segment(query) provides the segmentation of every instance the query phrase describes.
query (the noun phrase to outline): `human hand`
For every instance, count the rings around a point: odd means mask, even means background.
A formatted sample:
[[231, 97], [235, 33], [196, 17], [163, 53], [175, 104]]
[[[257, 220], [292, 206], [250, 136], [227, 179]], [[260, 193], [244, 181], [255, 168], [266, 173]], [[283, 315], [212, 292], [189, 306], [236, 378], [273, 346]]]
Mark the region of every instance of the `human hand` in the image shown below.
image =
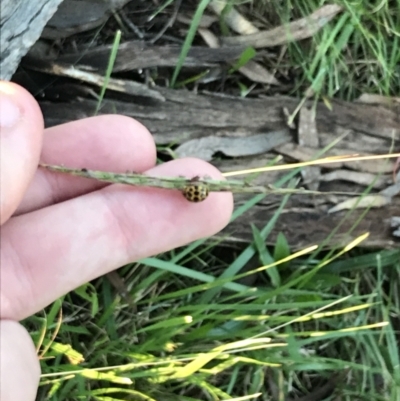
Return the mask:
[[189, 202], [177, 191], [103, 184], [95, 181], [52, 173], [37, 168], [39, 160], [46, 163], [101, 170], [146, 172], [151, 175], [170, 176], [185, 175], [189, 176], [206, 175], [219, 179], [221, 175], [211, 165], [196, 159], [177, 160], [155, 167], [156, 151], [152, 137], [142, 125], [128, 117], [109, 115], [90, 118], [43, 130], [43, 120], [37, 103], [25, 90], [14, 84], [2, 82], [0, 86], [0, 185], [1, 237], [0, 260], [0, 401], [29, 401], [35, 399], [40, 372], [39, 364], [34, 345], [28, 333], [18, 322], [41, 309], [64, 294], [93, 279], [132, 261], [163, 252], [217, 232], [228, 223], [232, 210], [232, 195], [228, 193], [213, 193], [203, 202], [196, 204]]

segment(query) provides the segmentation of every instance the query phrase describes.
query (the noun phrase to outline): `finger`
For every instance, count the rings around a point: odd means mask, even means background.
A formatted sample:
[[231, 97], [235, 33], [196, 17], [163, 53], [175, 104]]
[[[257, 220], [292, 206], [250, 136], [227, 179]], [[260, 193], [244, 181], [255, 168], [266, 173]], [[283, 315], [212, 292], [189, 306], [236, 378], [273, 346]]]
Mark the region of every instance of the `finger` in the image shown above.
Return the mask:
[[[156, 159], [156, 150], [153, 138], [146, 128], [134, 119], [118, 115], [103, 115], [68, 123], [47, 129], [45, 131], [41, 161], [50, 164], [62, 164], [67, 166], [119, 172], [132, 171], [142, 172], [154, 166]], [[42, 169], [38, 169], [15, 215], [22, 214], [90, 192], [107, 185], [94, 180], [81, 179], [60, 174], [56, 175]]]
[[34, 401], [36, 396], [40, 374], [40, 367], [33, 343], [27, 331], [17, 322], [6, 320], [2, 320], [0, 324], [0, 400], [5, 401]]
[[12, 214], [19, 204], [36, 170], [42, 145], [43, 125], [43, 120], [41, 112], [37, 103], [34, 99], [27, 91], [15, 84], [7, 82], [0, 82], [0, 139], [1, 143], [0, 152], [0, 185], [2, 190], [0, 192], [0, 224], [3, 224]]
[[[98, 191], [25, 215], [13, 218], [2, 228], [2, 281], [8, 284], [1, 291], [1, 315], [8, 318], [21, 319], [39, 310], [60, 296], [84, 283], [130, 262], [186, 244], [197, 239], [215, 234], [228, 223], [233, 207], [232, 193], [211, 193], [205, 201], [198, 203], [188, 202], [179, 191], [145, 188], [134, 188], [124, 185], [112, 185]], [[170, 162], [156, 167], [147, 173], [154, 175], [179, 176], [184, 172], [187, 176], [205, 175], [221, 178], [220, 173], [212, 166], [198, 159], [185, 159]]]

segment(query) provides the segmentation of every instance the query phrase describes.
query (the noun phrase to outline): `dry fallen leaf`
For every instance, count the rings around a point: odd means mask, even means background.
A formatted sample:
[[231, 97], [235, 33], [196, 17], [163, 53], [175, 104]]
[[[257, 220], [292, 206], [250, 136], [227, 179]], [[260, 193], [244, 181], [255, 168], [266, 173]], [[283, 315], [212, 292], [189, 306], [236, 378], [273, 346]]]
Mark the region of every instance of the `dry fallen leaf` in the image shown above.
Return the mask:
[[391, 97], [374, 94], [362, 94], [359, 98], [354, 101], [367, 104], [380, 104], [386, 106], [391, 106], [395, 104], [400, 104], [400, 97]]
[[374, 208], [378, 208], [390, 204], [391, 199], [381, 194], [373, 194], [364, 196], [348, 199], [338, 204], [332, 208], [328, 210], [328, 213], [335, 213], [342, 210], [357, 209]]
[[244, 137], [223, 137], [211, 136], [190, 140], [184, 143], [177, 148], [175, 152], [179, 157], [196, 157], [208, 161], [212, 160], [214, 154], [218, 152], [223, 152], [226, 156], [235, 157], [262, 154], [283, 143], [291, 140], [291, 136], [288, 130], [281, 130], [272, 132]]
[[290, 42], [296, 41], [311, 37], [338, 14], [344, 8], [338, 5], [333, 4], [329, 5], [325, 5], [308, 16], [292, 22], [267, 31], [263, 31], [244, 36], [230, 37], [223, 38], [222, 42], [224, 46], [240, 45], [251, 46], [255, 48], [270, 47], [284, 44]]
[[[329, 210], [328, 213], [333, 213], [341, 210], [355, 208], [367, 208], [371, 207], [376, 208], [384, 206], [389, 204], [392, 202], [392, 198], [400, 193], [400, 181], [394, 184], [387, 187], [376, 194], [372, 194], [355, 198], [352, 198], [340, 203], [334, 207]], [[400, 171], [399, 174], [400, 177]]]
[[378, 176], [375, 174], [341, 169], [339, 170], [335, 170], [326, 174], [322, 175], [321, 180], [325, 182], [329, 182], [337, 180], [349, 182], [364, 186], [366, 187], [372, 185], [372, 188], [377, 189], [381, 189], [389, 185], [391, 178], [387, 175], [382, 176]]
[[[238, 69], [238, 71], [252, 81], [259, 83], [276, 85], [280, 85], [280, 82], [260, 64], [250, 59], [246, 64]], [[200, 35], [210, 48], [219, 48], [219, 40], [210, 30], [206, 29], [199, 29], [198, 31]], [[231, 64], [234, 65], [233, 61]]]
[[[232, 7], [227, 13], [224, 13], [223, 18], [225, 22], [231, 29], [240, 34], [245, 35], [256, 33], [260, 30], [256, 27], [248, 20], [239, 13], [236, 9]], [[214, 0], [210, 2], [208, 7], [214, 11], [220, 17], [222, 13], [227, 5], [231, 4], [231, 1], [219, 0]]]
[[[85, 71], [75, 68], [72, 66], [66, 66], [55, 64], [53, 64], [48, 67], [32, 67], [32, 69], [54, 75], [67, 77], [79, 80], [102, 88], [105, 84], [106, 80], [104, 76], [89, 71]], [[107, 82], [107, 89], [131, 95], [147, 97], [159, 100], [160, 101], [166, 101], [165, 97], [158, 91], [149, 88], [145, 85], [131, 80], [109, 78]]]

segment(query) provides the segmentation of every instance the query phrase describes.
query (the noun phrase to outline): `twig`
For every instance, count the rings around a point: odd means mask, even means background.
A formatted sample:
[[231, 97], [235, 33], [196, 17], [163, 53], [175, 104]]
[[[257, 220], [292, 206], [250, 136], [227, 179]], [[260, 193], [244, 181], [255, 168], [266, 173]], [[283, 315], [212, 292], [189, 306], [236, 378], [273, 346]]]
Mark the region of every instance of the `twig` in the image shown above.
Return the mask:
[[[293, 193], [320, 195], [328, 193], [324, 192], [307, 190], [302, 188], [295, 189], [285, 188], [276, 188], [271, 185], [265, 186], [254, 186], [247, 182], [235, 180], [216, 180], [206, 177], [202, 178], [198, 176], [192, 178], [180, 177], [154, 177], [137, 173], [116, 173], [84, 169], [75, 169], [62, 166], [43, 164], [39, 164], [39, 166], [51, 171], [73, 175], [96, 180], [103, 182], [125, 184], [135, 186], [140, 186], [178, 190], [182, 191], [186, 198], [191, 201], [198, 202], [204, 200], [210, 192], [254, 193], [263, 193], [267, 194], [272, 193], [284, 194]], [[360, 193], [342, 192], [334, 192], [335, 194], [348, 195], [360, 195]]]

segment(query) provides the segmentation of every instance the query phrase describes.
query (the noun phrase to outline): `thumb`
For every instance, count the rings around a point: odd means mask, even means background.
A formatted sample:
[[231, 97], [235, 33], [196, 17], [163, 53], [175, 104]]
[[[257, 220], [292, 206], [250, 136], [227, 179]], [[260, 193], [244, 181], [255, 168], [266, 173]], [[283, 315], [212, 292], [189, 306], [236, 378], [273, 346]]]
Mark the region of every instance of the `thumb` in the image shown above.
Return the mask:
[[14, 212], [21, 200], [37, 168], [42, 145], [43, 127], [43, 118], [37, 102], [26, 90], [13, 83], [1, 81], [0, 86], [0, 200], [0, 224], [4, 223]]
[[0, 325], [0, 401], [34, 401], [39, 382], [40, 372], [39, 360], [37, 356], [33, 342], [28, 333], [19, 323], [8, 320], [1, 320]]

